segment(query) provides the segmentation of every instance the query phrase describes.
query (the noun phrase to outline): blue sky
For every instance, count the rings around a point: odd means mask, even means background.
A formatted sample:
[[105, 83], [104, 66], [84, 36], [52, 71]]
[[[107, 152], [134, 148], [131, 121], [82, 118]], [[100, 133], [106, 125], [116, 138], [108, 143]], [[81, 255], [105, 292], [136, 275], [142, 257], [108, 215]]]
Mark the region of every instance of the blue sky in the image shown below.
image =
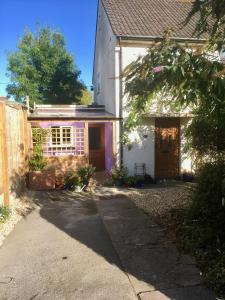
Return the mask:
[[[7, 53], [10, 51], [15, 51], [20, 37], [22, 36], [25, 28], [29, 28], [33, 31], [38, 23], [41, 25], [48, 25], [55, 29], [59, 29], [63, 34], [65, 38], [68, 50], [74, 54], [76, 64], [82, 73], [81, 78], [87, 86], [90, 86], [92, 82], [92, 71], [94, 51], [95, 27], [97, 8], [97, 0], [2, 0], [0, 8], [0, 83], [7, 83], [9, 80], [6, 75], [7, 63]], [[0, 84], [0, 96], [6, 95], [5, 89], [5, 85]]]

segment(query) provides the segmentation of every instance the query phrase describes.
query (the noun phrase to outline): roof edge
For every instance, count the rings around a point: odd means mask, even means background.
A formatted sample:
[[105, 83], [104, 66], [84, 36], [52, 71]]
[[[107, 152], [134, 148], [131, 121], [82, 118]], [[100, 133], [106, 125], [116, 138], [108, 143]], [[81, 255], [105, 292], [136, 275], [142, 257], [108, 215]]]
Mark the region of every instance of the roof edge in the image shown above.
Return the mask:
[[97, 7], [97, 13], [95, 29], [95, 35], [94, 50], [94, 54], [92, 74], [92, 86], [94, 82], [95, 63], [96, 55], [96, 51], [97, 37], [98, 21], [99, 11], [100, 1], [102, 0], [98, 0]]
[[113, 116], [88, 116], [84, 117], [78, 116], [58, 116], [60, 117], [54, 116], [33, 116], [29, 115], [28, 117], [28, 121], [49, 121], [56, 121], [67, 120], [76, 121], [78, 120], [82, 122], [83, 121], [89, 121], [87, 120], [96, 121], [103, 121], [101, 122], [112, 120], [120, 120], [120, 118]]
[[[161, 36], [133, 36], [117, 35], [117, 36], [121, 41], [123, 40], [127, 40], [135, 41], [133, 40], [141, 41], [139, 40], [146, 41], [151, 41], [160, 40], [158, 41], [165, 39]], [[171, 39], [180, 42], [188, 42], [188, 41], [193, 43], [203, 43], [207, 42], [207, 39], [196, 38], [192, 38], [174, 37], [172, 35]]]
[[94, 79], [95, 65], [96, 50], [97, 40], [97, 38], [98, 22], [100, 3], [102, 7], [105, 14], [107, 18], [112, 31], [115, 37], [118, 38], [118, 37], [115, 32], [113, 27], [109, 16], [104, 4], [104, 1], [100, 0], [98, 0], [97, 9], [97, 17], [96, 22], [95, 37], [94, 54], [94, 61], [92, 73], [92, 85], [94, 82], [93, 83]]

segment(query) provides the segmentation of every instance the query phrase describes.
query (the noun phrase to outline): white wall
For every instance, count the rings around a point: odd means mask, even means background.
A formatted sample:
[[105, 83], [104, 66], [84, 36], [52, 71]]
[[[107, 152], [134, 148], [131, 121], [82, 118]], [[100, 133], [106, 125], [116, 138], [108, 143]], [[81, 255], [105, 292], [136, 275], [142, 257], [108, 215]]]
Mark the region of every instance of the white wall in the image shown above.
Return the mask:
[[[99, 5], [98, 18], [96, 37], [96, 42], [94, 68], [93, 78], [94, 90], [94, 100], [99, 104], [105, 105], [107, 111], [119, 117], [120, 117], [121, 83], [120, 73], [122, 68], [123, 69], [140, 56], [144, 56], [146, 53], [149, 45], [141, 44], [124, 44], [120, 45], [111, 28], [108, 18], [100, 1]], [[135, 163], [145, 163], [147, 168], [147, 173], [154, 177], [155, 144], [154, 123], [155, 123], [154, 118], [150, 118], [143, 126], [141, 132], [133, 132], [131, 138], [135, 144], [130, 152], [125, 146], [123, 159], [124, 165], [128, 167], [130, 174], [134, 174], [134, 167]], [[186, 158], [183, 149], [184, 142], [183, 129], [186, 125], [187, 119], [181, 119], [181, 171], [185, 170], [190, 171], [192, 166], [190, 158]], [[116, 132], [115, 143], [117, 162], [119, 166], [120, 159], [120, 123], [116, 121]], [[153, 111], [162, 113], [165, 110], [157, 106], [153, 106]], [[122, 113], [123, 118], [127, 115], [123, 108]], [[123, 107], [126, 101], [126, 97], [123, 95]], [[147, 139], [143, 138], [144, 134], [148, 135]], [[124, 90], [124, 82], [122, 82], [122, 90]], [[98, 91], [99, 86], [100, 86], [100, 90]]]
[[191, 119], [189, 118], [181, 118], [180, 123], [181, 127], [180, 132], [181, 130], [180, 137], [180, 142], [181, 146], [180, 151], [180, 169], [182, 174], [185, 171], [189, 172], [193, 171], [193, 163], [191, 158], [185, 153], [184, 149], [186, 141], [184, 133], [185, 129], [186, 127], [187, 129], [188, 123], [189, 123]]
[[[143, 124], [143, 125], [139, 133], [136, 131], [132, 133], [130, 137], [132, 142], [134, 142], [134, 146], [131, 151], [128, 151], [126, 147], [124, 147], [124, 165], [128, 168], [130, 173], [133, 174], [134, 172], [134, 167], [135, 163], [145, 163], [147, 168], [147, 173], [154, 177], [155, 169], [155, 132], [154, 134], [155, 127], [155, 123], [154, 118], [149, 118], [149, 120]], [[180, 168], [181, 172], [186, 171], [192, 171], [192, 162], [190, 157], [188, 157], [184, 150], [185, 143], [184, 130], [191, 118], [181, 118], [181, 133], [180, 137], [181, 141], [180, 158]], [[146, 46], [133, 47], [129, 46], [122, 46], [122, 64], [123, 68], [127, 67], [129, 64], [135, 60], [140, 56], [144, 56], [148, 50]], [[160, 106], [160, 99], [156, 99], [156, 103], [153, 103], [151, 109], [151, 113], [168, 113], [168, 107]], [[123, 101], [123, 106], [126, 102], [126, 96], [124, 96]], [[186, 109], [181, 112], [187, 113], [191, 110]], [[147, 131], [148, 138], [144, 140], [143, 135], [146, 135]], [[123, 117], [127, 116], [126, 112], [123, 109]]]
[[[135, 168], [135, 163], [141, 164], [145, 163], [146, 167], [146, 172], [154, 178], [154, 173], [155, 165], [154, 161], [155, 153], [155, 136], [154, 132], [155, 128], [155, 122], [154, 118], [150, 118], [152, 119], [145, 120], [141, 128], [137, 131], [133, 131], [131, 135], [130, 134], [130, 139], [133, 145], [132, 149], [128, 151], [127, 147], [124, 147], [124, 165], [128, 168], [130, 175], [134, 174]], [[146, 137], [143, 136], [148, 136]]]
[[[147, 48], [145, 47], [138, 47], [126, 46], [122, 46], [121, 49], [122, 70], [123, 70], [130, 64], [134, 61], [140, 56], [144, 56], [146, 54], [147, 50]], [[123, 97], [123, 107], [124, 107], [127, 101], [127, 97], [125, 94]], [[123, 109], [123, 114], [122, 112], [123, 117], [125, 117], [127, 116], [127, 112]], [[122, 83], [123, 87], [123, 93], [125, 88], [124, 78]]]
[[94, 101], [99, 104], [105, 105], [107, 111], [113, 114], [116, 114], [115, 91], [115, 49], [117, 40], [112, 30], [107, 16], [102, 6], [101, 1], [99, 1], [98, 18], [97, 22], [96, 41], [95, 52], [94, 71], [93, 75], [94, 93]]

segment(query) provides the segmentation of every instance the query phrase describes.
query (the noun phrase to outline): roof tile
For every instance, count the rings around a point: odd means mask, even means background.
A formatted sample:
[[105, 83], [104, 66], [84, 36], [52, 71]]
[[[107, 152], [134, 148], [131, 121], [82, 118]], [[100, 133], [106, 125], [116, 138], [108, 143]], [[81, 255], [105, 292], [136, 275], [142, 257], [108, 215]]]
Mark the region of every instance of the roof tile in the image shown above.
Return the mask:
[[[186, 38], [188, 39], [195, 38], [194, 32], [199, 16], [195, 15], [186, 26], [182, 25], [191, 10], [193, 5], [192, 1], [184, 0], [102, 0], [103, 5], [109, 18], [112, 28], [116, 36], [133, 37], [161, 37], [165, 30], [172, 29], [173, 31], [173, 37], [178, 38]], [[201, 38], [207, 38], [207, 35], [202, 35]]]

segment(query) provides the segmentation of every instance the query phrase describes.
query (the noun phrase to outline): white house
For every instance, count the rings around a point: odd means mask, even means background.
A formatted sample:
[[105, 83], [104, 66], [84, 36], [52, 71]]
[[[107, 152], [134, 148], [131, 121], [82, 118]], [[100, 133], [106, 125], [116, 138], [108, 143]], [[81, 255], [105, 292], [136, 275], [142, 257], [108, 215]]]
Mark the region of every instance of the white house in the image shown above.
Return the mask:
[[193, 46], [202, 42], [204, 40], [193, 37], [197, 16], [193, 19], [184, 27], [181, 25], [190, 11], [192, 6], [192, 0], [99, 0], [96, 31], [96, 39], [93, 78], [95, 104], [105, 105], [106, 110], [121, 120], [117, 122], [116, 128], [117, 164], [126, 166], [132, 175], [140, 166], [145, 166], [147, 173], [156, 178], [170, 178], [179, 176], [183, 171], [191, 171], [193, 166], [190, 157], [186, 157], [183, 148], [185, 143], [184, 139], [183, 130], [191, 116], [188, 111], [175, 113], [161, 108], [157, 105], [152, 108], [142, 127], [137, 131], [132, 133], [131, 139], [133, 142], [133, 146], [131, 150], [121, 144], [122, 120], [126, 117], [126, 113], [123, 107], [126, 99], [123, 93], [124, 89], [124, 83], [120, 75], [124, 68], [141, 55], [145, 54], [147, 49], [151, 46], [152, 42], [161, 38], [165, 30], [169, 29], [173, 29], [174, 34], [173, 38], [182, 43], [188, 40]]

